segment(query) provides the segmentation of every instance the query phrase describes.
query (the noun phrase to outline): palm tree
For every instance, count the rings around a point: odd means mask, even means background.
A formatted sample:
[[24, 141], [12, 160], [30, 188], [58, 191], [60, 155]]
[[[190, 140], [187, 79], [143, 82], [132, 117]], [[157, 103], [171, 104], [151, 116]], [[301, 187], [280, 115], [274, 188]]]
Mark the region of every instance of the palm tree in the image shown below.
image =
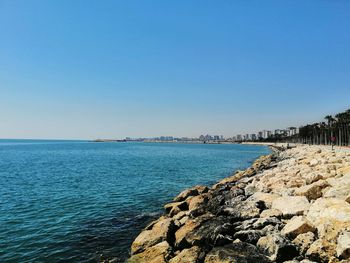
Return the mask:
[[346, 123], [347, 121], [346, 125], [347, 135], [348, 140], [347, 141], [347, 145], [350, 145], [350, 109], [349, 109], [345, 111], [346, 117]]
[[[327, 128], [329, 132], [328, 133], [329, 137], [327, 138], [332, 137], [333, 137], [333, 131], [332, 127], [334, 122], [334, 119], [332, 115], [328, 115], [326, 116], [325, 117], [326, 121], [327, 119]], [[328, 144], [328, 139], [327, 142], [326, 144]]]
[[[350, 145], [350, 109], [345, 111], [337, 114], [333, 117], [332, 115], [328, 115], [323, 118], [327, 121], [326, 122], [322, 122], [304, 125], [299, 128], [299, 134], [296, 136], [291, 136], [285, 139], [295, 141], [296, 139], [300, 143], [319, 144], [323, 144], [327, 145], [331, 143], [330, 139], [335, 135], [337, 136], [336, 143], [341, 146], [344, 145]], [[290, 130], [296, 127], [289, 127]]]

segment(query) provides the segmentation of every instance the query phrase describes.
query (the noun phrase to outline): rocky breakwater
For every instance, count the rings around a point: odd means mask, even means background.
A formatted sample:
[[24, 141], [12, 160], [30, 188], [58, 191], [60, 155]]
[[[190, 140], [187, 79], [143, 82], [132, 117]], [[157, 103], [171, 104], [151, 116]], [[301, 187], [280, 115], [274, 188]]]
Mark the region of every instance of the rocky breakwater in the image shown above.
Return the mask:
[[249, 168], [221, 181], [210, 188], [203, 186], [196, 186], [180, 193], [173, 202], [165, 205], [165, 215], [148, 225], [133, 242], [129, 262], [167, 262], [171, 263], [198, 262], [210, 263], [219, 262], [284, 262], [288, 263], [327, 262], [350, 262], [350, 152], [338, 151], [333, 152], [329, 149], [306, 146], [299, 146], [295, 148], [261, 157]]

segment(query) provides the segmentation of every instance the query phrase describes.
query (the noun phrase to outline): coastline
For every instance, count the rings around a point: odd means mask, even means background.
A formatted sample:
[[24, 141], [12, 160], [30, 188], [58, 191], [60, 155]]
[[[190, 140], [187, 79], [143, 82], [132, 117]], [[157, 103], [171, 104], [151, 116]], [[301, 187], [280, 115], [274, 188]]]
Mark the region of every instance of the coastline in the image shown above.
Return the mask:
[[147, 226], [134, 241], [131, 247], [131, 256], [127, 262], [206, 262], [259, 262], [349, 262], [350, 254], [350, 213], [350, 151], [338, 150], [333, 151], [325, 147], [295, 145], [292, 149], [284, 150], [277, 146], [269, 145], [273, 153], [259, 158], [246, 171], [238, 171], [230, 177], [226, 178], [209, 188], [204, 186], [195, 186], [185, 190], [175, 197], [173, 202], [165, 205], [165, 214]]

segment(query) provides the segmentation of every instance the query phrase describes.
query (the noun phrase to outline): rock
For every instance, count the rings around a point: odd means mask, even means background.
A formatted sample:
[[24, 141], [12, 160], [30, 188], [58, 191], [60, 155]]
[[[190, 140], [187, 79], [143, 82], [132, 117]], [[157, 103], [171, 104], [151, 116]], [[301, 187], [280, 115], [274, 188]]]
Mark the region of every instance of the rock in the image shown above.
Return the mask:
[[187, 235], [192, 232], [195, 228], [199, 227], [200, 224], [201, 223], [195, 220], [191, 219], [189, 220], [187, 220], [183, 226], [178, 229], [175, 233], [175, 246], [181, 248], [189, 247], [188, 242], [186, 239]]
[[295, 189], [294, 194], [298, 196], [304, 196], [309, 200], [314, 200], [322, 196], [322, 190], [327, 187], [329, 186], [328, 182], [324, 180], [320, 180], [318, 181], [308, 185], [303, 186], [299, 188]]
[[310, 167], [312, 167], [316, 166], [319, 162], [317, 159], [312, 159], [309, 163]]
[[170, 253], [171, 253], [171, 249], [168, 243], [169, 242], [164, 241], [162, 242], [157, 244], [157, 245], [149, 247], [143, 252], [138, 254], [133, 255], [132, 257], [128, 259], [127, 263], [166, 263]]
[[324, 197], [332, 198], [336, 198], [345, 200], [348, 198], [350, 191], [350, 184], [344, 183], [346, 184], [341, 184], [330, 187], [326, 189], [325, 190], [323, 194]]
[[189, 216], [186, 216], [182, 217], [179, 221], [181, 226], [185, 224], [190, 218]]
[[314, 233], [310, 232], [306, 232], [308, 233], [304, 233], [297, 236], [292, 242], [299, 247], [299, 252], [300, 250], [301, 254], [305, 254], [306, 252], [314, 241], [315, 240], [315, 236]]
[[218, 194], [218, 195], [211, 197], [208, 201], [206, 205], [206, 210], [213, 214], [217, 214], [221, 208], [221, 207], [225, 202], [225, 198], [222, 194]]
[[244, 191], [246, 196], [250, 196], [254, 194], [256, 191], [257, 193], [257, 191], [256, 187], [252, 184], [249, 185], [244, 188]]
[[256, 174], [256, 170], [252, 167], [248, 168], [244, 171], [244, 176], [249, 177], [254, 176]]
[[337, 242], [336, 252], [338, 257], [342, 259], [349, 259], [350, 257], [350, 232], [346, 231], [339, 235]]
[[346, 202], [350, 203], [350, 195], [347, 195], [345, 199]]
[[174, 216], [180, 212], [183, 211], [178, 207], [176, 206], [175, 208], [174, 206], [168, 214], [169, 217], [173, 217]]
[[280, 197], [279, 195], [275, 194], [259, 192], [255, 192], [249, 199], [250, 200], [261, 201], [265, 203], [266, 207], [271, 208], [272, 204], [272, 202], [276, 199]]
[[174, 220], [180, 220], [188, 214], [188, 212], [182, 211], [178, 213], [174, 216], [173, 217]]
[[270, 262], [268, 258], [260, 253], [255, 246], [242, 242], [237, 242], [219, 247], [215, 247], [206, 255], [204, 263], [228, 263], [232, 262], [247, 263], [253, 262], [260, 263], [268, 263]]
[[[280, 220], [274, 217], [270, 217], [272, 218], [254, 218], [243, 221], [240, 221], [233, 224], [234, 228], [234, 231], [253, 230], [263, 230], [266, 235], [267, 231], [273, 231], [276, 229], [275, 227], [279, 228], [282, 223]], [[270, 229], [270, 230], [266, 227], [274, 227]]]
[[263, 211], [262, 211], [260, 215], [261, 218], [275, 217], [279, 218], [282, 217], [282, 212], [280, 210], [274, 209], [267, 209]]
[[310, 173], [307, 173], [304, 177], [306, 181], [306, 184], [311, 184], [324, 178], [323, 177], [320, 173], [319, 173], [314, 172]]
[[280, 226], [278, 225], [267, 225], [267, 226], [262, 229], [262, 230], [264, 234], [264, 236], [271, 235], [271, 234], [280, 233]]
[[183, 246], [190, 246], [197, 245], [205, 248], [210, 247], [218, 243], [222, 244], [223, 242], [226, 243], [232, 242], [232, 238], [228, 235], [233, 232], [234, 227], [229, 221], [227, 217], [222, 216], [218, 216], [204, 222], [198, 227], [194, 229], [190, 232], [186, 234], [185, 238], [182, 243]]
[[292, 263], [300, 262], [307, 263], [316, 262], [341, 263], [350, 262], [350, 153], [332, 152], [325, 147], [321, 152], [318, 147], [299, 146], [278, 153], [278, 157], [261, 158], [249, 168], [221, 181], [210, 189], [203, 186], [197, 186], [181, 192], [172, 203], [165, 206], [167, 215], [148, 225], [145, 229], [135, 240], [132, 246], [132, 262], [236, 262], [279, 262]]
[[309, 222], [315, 227], [317, 228], [319, 237], [326, 238], [327, 240], [331, 240], [335, 239], [338, 234], [344, 229], [350, 226], [350, 204], [343, 200], [334, 198], [319, 198], [311, 205], [306, 217]]
[[237, 202], [237, 199], [241, 200], [239, 201], [246, 200], [246, 198], [244, 194], [244, 189], [240, 188], [237, 186], [232, 186], [228, 191], [222, 192], [222, 196], [223, 195], [225, 200], [226, 200], [225, 204]]
[[167, 213], [168, 213], [175, 208], [178, 208], [180, 213], [180, 211], [188, 210], [188, 207], [187, 202], [183, 201], [181, 202], [176, 202], [170, 203], [165, 205], [164, 207]]
[[245, 176], [244, 172], [243, 171], [239, 171], [237, 172], [232, 176], [226, 178], [217, 183], [218, 184], [213, 185], [212, 189], [217, 189], [221, 187], [223, 185], [224, 185], [236, 182]]
[[350, 204], [343, 200], [334, 198], [320, 198], [313, 203], [310, 207], [309, 211], [307, 214], [307, 218], [312, 222], [317, 225], [317, 223], [323, 221], [325, 218], [329, 220], [336, 220], [342, 222], [346, 222], [350, 221]]
[[257, 243], [258, 248], [265, 254], [268, 255], [271, 261], [281, 262], [292, 259], [299, 254], [296, 246], [283, 236], [279, 234], [270, 234], [272, 235], [265, 236], [260, 238]]
[[308, 210], [310, 205], [309, 202], [306, 197], [302, 196], [288, 196], [284, 197], [280, 197], [274, 200], [272, 204], [272, 208], [275, 209], [279, 210], [282, 212], [283, 216], [287, 216], [302, 215], [306, 209], [307, 210]]
[[199, 263], [201, 259], [201, 249], [197, 246], [193, 246], [195, 247], [190, 247], [192, 248], [182, 250], [181, 252], [171, 259], [170, 258], [169, 263]]
[[289, 220], [287, 224], [284, 227], [281, 232], [283, 234], [292, 237], [290, 238], [295, 238], [296, 236], [310, 231], [311, 232], [315, 231], [315, 228], [307, 221], [305, 217], [301, 216], [295, 216], [290, 220]]
[[259, 217], [260, 213], [260, 210], [258, 206], [259, 204], [254, 201], [250, 201], [246, 200], [248, 201], [243, 201], [235, 202], [229, 205], [223, 206], [221, 210], [218, 214], [224, 215], [228, 215], [233, 219], [240, 220], [244, 220], [252, 218]]
[[269, 217], [271, 218], [260, 218], [255, 221], [252, 225], [252, 228], [255, 229], [261, 229], [265, 227], [265, 226], [272, 225], [280, 225], [281, 223], [281, 222], [278, 218], [274, 217]]
[[327, 182], [333, 187], [337, 187], [345, 185], [349, 185], [350, 183], [350, 173], [348, 174], [346, 174], [342, 176], [335, 178], [331, 178], [327, 179]]
[[194, 187], [187, 189], [183, 191], [176, 197], [174, 199], [175, 202], [178, 202], [186, 200], [189, 196], [195, 196], [208, 191], [208, 188], [205, 186], [194, 186]]
[[203, 194], [189, 198], [189, 200], [187, 201], [189, 209], [190, 210], [198, 209], [202, 204], [208, 201], [208, 194]]
[[318, 239], [316, 241], [312, 243], [309, 249], [307, 250], [306, 255], [309, 258], [318, 262], [328, 262], [331, 257], [335, 254], [335, 247], [333, 246], [328, 242], [324, 240]]
[[173, 238], [174, 230], [175, 226], [173, 220], [168, 218], [161, 218], [159, 221], [154, 224], [150, 230], [145, 230], [140, 233], [136, 238], [132, 244], [131, 249], [131, 253], [134, 254], [144, 251], [145, 249], [163, 241], [172, 240]]
[[260, 230], [243, 230], [235, 233], [233, 237], [236, 239], [237, 238], [242, 241], [255, 245], [260, 238], [261, 237], [264, 235], [264, 231]]
[[192, 241], [193, 237], [192, 234], [194, 230], [198, 228], [205, 222], [213, 218], [214, 216], [210, 214], [206, 214], [194, 219], [188, 219], [183, 226], [178, 229], [175, 233], [175, 246], [178, 248], [184, 248], [189, 247], [193, 240]]
[[234, 228], [235, 226], [235, 231], [248, 230], [252, 228], [253, 223], [254, 223], [259, 219], [257, 218], [251, 218], [253, 219], [243, 220], [245, 221], [240, 221], [233, 223]]
[[[340, 167], [339, 172], [343, 175], [345, 175], [350, 174], [350, 166], [346, 166], [341, 168]], [[349, 164], [349, 161], [348, 162]]]
[[216, 235], [213, 245], [216, 246], [222, 246], [233, 242], [234, 241], [232, 236], [230, 235], [224, 234], [226, 235], [219, 234], [217, 235]]

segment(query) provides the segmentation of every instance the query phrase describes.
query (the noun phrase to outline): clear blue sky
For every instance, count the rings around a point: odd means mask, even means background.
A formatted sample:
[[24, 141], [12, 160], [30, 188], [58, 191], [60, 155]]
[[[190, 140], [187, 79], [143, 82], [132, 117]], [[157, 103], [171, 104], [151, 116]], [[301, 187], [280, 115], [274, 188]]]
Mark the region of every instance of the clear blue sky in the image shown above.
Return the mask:
[[237, 133], [286, 127], [320, 120], [327, 114], [350, 108], [350, 1], [315, 0], [257, 1], [193, 1], [189, 0], [169, 1], [160, 0], [146, 1], [72, 1], [0, 0], [0, 138], [80, 138], [84, 139], [167, 135], [184, 136], [195, 136], [205, 133], [231, 136]]

